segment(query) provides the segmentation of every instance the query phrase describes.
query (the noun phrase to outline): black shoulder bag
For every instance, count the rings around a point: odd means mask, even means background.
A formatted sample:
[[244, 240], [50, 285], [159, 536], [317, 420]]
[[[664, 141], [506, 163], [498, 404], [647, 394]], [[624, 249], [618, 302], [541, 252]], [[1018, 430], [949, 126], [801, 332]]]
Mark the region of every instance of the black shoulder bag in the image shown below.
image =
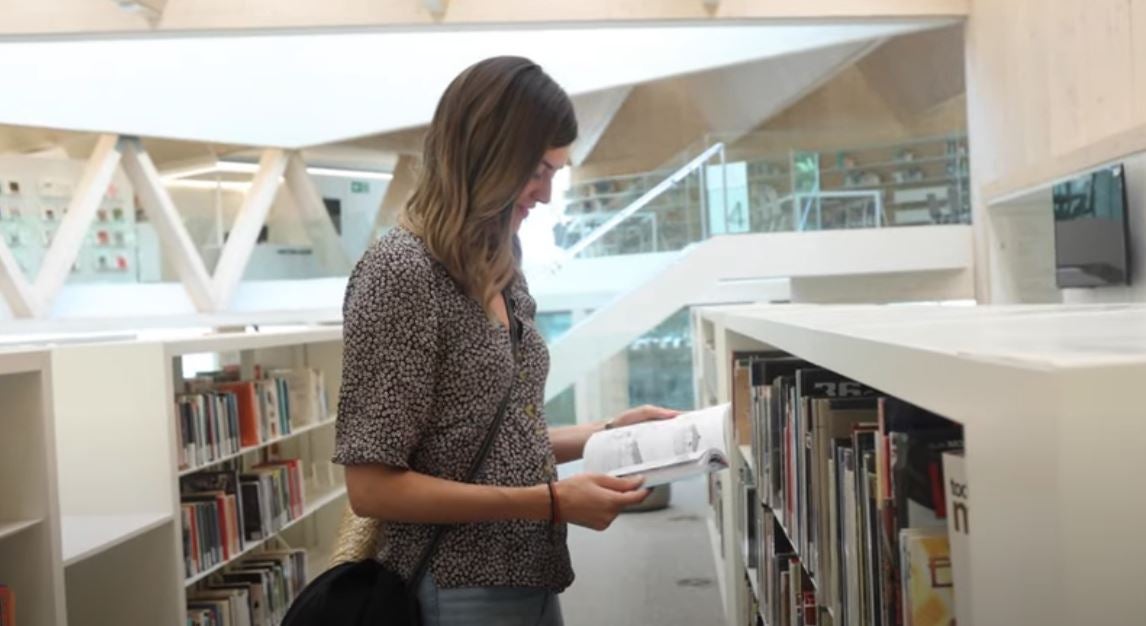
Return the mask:
[[[422, 626], [417, 593], [421, 581], [429, 569], [430, 559], [449, 526], [439, 525], [408, 582], [372, 558], [336, 565], [319, 576], [302, 590], [292, 603], [280, 626]], [[469, 467], [466, 482], [472, 482], [482, 468], [505, 416], [508, 406], [516, 373], [520, 330], [511, 298], [506, 291], [503, 295], [506, 306], [514, 368], [510, 384], [503, 397], [481, 447]]]

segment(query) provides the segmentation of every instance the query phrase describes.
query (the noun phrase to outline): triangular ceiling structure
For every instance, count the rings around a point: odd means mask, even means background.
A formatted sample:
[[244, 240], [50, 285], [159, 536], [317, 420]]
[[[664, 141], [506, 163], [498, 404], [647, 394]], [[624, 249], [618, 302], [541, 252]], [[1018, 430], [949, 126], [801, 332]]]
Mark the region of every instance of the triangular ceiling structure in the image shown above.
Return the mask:
[[510, 54], [529, 56], [541, 64], [573, 95], [852, 42], [875, 40], [939, 26], [946, 20], [885, 21], [873, 20], [859, 23], [526, 30], [522, 29], [415, 32], [321, 32], [175, 36], [136, 36], [114, 39], [61, 39], [0, 42], [0, 73], [9, 85], [36, 85], [0, 102], [0, 123], [245, 145], [298, 148], [427, 124], [443, 88], [463, 67], [488, 56]]

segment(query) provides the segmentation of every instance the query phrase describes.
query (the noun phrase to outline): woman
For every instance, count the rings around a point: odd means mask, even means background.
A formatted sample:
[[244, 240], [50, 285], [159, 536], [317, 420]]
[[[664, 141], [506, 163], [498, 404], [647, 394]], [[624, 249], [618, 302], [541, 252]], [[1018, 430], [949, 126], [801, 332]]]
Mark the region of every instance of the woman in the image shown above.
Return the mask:
[[[547, 429], [542, 410], [548, 363], [548, 349], [533, 323], [535, 306], [519, 269], [518, 228], [535, 204], [548, 202], [553, 174], [564, 165], [578, 129], [569, 97], [535, 64], [523, 58], [503, 57], [482, 61], [459, 74], [443, 95], [426, 137], [421, 177], [397, 227], [375, 242], [351, 274], [344, 306], [345, 347], [335, 461], [345, 466], [350, 504], [357, 515], [384, 520], [379, 559], [409, 580], [437, 525], [449, 525], [417, 590], [426, 626], [562, 624], [557, 595], [573, 582], [564, 521], [603, 531], [622, 509], [647, 497], [640, 480], [583, 474], [557, 482], [556, 464], [579, 459], [588, 436], [603, 428], [672, 417], [676, 412], [650, 407], [631, 410], [608, 422]], [[462, 481], [508, 389], [505, 417], [475, 485]], [[510, 328], [520, 328], [516, 362], [511, 349]]]

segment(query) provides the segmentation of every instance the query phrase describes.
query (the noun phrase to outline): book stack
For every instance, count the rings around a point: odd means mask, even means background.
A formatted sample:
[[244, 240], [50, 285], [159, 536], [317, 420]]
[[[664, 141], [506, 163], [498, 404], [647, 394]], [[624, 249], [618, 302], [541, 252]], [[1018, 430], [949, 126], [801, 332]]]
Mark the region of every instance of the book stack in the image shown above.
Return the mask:
[[15, 626], [15, 598], [11, 588], [4, 584], [0, 584], [0, 626]]
[[179, 423], [177, 430], [179, 441], [178, 454], [179, 470], [203, 466], [217, 459], [238, 453], [241, 448], [242, 434], [240, 428], [237, 394], [212, 391], [204, 391], [199, 393], [177, 395], [176, 400], [176, 415]]
[[271, 626], [281, 621], [293, 599], [306, 585], [307, 556], [304, 550], [267, 550], [253, 554], [221, 572], [212, 575], [196, 589], [189, 590], [187, 596], [188, 624], [194, 626]]
[[309, 368], [264, 370], [256, 367], [256, 377], [251, 380], [238, 380], [237, 369], [231, 368], [217, 372], [206, 373], [184, 382], [184, 392], [176, 396], [176, 415], [179, 444], [179, 468], [183, 470], [202, 466], [327, 419], [328, 415], [324, 380], [321, 371]]
[[199, 472], [183, 477], [180, 481], [181, 505], [185, 574], [189, 578], [239, 556], [249, 543], [261, 541], [281, 530], [288, 522], [303, 516], [305, 497], [301, 462], [297, 459], [285, 459], [255, 465], [248, 471], [240, 471], [236, 468]]
[[734, 404], [738, 396], [747, 416], [746, 433], [751, 442], [751, 476], [745, 478], [738, 497], [745, 500], [742, 507], [762, 513], [747, 516], [750, 554], [746, 561], [760, 595], [761, 615], [769, 626], [843, 625], [858, 626], [947, 625], [954, 617], [954, 589], [945, 492], [944, 468], [955, 462], [943, 455], [963, 449], [963, 427], [942, 417], [827, 370], [779, 352], [737, 353], [733, 366]]

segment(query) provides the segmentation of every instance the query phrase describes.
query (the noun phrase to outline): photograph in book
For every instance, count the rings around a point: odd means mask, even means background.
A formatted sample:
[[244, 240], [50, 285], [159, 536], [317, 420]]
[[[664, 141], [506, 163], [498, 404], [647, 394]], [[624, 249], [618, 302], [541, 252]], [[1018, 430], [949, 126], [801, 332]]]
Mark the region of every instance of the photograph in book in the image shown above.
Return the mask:
[[584, 468], [587, 472], [608, 474], [619, 477], [638, 475], [645, 477], [644, 486], [650, 487], [717, 471], [729, 467], [728, 450], [731, 427], [730, 405], [726, 403], [714, 407], [686, 413], [669, 420], [648, 422], [599, 432], [589, 437], [584, 450]]

